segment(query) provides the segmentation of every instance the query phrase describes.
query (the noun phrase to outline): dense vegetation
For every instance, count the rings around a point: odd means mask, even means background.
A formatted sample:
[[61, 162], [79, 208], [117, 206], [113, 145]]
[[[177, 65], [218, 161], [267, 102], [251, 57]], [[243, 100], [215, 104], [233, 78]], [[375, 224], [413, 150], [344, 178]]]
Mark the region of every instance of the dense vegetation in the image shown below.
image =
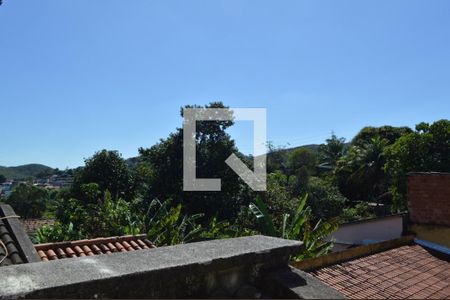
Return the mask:
[[[44, 227], [39, 230], [36, 241], [41, 242], [116, 235], [146, 233], [158, 246], [210, 239], [232, 237], [259, 233], [304, 241], [306, 248], [297, 258], [311, 257], [327, 253], [333, 245], [325, 239], [342, 222], [366, 218], [406, 209], [405, 189], [407, 173], [411, 171], [450, 171], [450, 120], [441, 120], [430, 125], [423, 123], [418, 125], [415, 130], [404, 127], [367, 127], [362, 129], [350, 143], [333, 134], [323, 145], [286, 149], [269, 144], [267, 192], [254, 192], [223, 162], [232, 153], [239, 153], [233, 140], [226, 131], [234, 123], [214, 121], [198, 123], [196, 134], [198, 177], [222, 179], [222, 192], [184, 192], [182, 188], [183, 131], [181, 127], [152, 147], [139, 149], [140, 157], [125, 161], [117, 151], [101, 150], [85, 161], [85, 167], [75, 170], [75, 179], [72, 189], [51, 194], [40, 192], [34, 187], [18, 186], [8, 200], [23, 217], [32, 217], [47, 214], [53, 215], [57, 221], [54, 227]], [[240, 158], [251, 167], [252, 158], [239, 154]], [[206, 107], [224, 107], [222, 103], [215, 102]]]

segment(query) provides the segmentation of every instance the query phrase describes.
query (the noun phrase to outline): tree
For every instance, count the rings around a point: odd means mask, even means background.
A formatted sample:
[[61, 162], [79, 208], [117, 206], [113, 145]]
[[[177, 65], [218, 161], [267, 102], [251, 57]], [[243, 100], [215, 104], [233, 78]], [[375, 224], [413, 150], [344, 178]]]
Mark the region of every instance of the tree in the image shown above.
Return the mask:
[[287, 173], [287, 162], [286, 147], [284, 146], [275, 146], [272, 142], [268, 142], [267, 145], [267, 171], [268, 173], [272, 173], [279, 170], [285, 174]]
[[265, 194], [264, 202], [270, 212], [271, 212], [273, 221], [276, 226], [280, 226], [283, 221], [283, 214], [288, 211], [294, 211], [298, 203], [298, 199], [294, 195], [295, 186], [297, 182], [296, 177], [292, 175], [288, 180], [288, 176], [284, 174], [280, 171], [276, 171], [276, 172], [268, 174], [267, 179], [267, 190]]
[[[208, 216], [216, 215], [221, 219], [233, 219], [236, 215], [244, 200], [240, 196], [242, 181], [224, 161], [233, 153], [239, 153], [234, 142], [225, 130], [233, 125], [233, 121], [207, 121], [197, 122], [196, 143], [196, 162], [198, 178], [221, 178], [221, 192], [183, 192], [183, 129], [179, 128], [166, 139], [162, 140], [157, 144], [147, 149], [139, 148], [140, 156], [140, 172], [141, 184], [146, 187], [145, 198], [148, 203], [154, 199], [172, 199], [173, 206], [183, 202], [184, 212], [191, 214], [204, 213]], [[204, 107], [205, 108], [227, 108], [220, 102], [214, 102]], [[203, 108], [195, 105], [195, 108]], [[241, 159], [245, 160], [242, 154]], [[193, 106], [185, 106], [190, 108]]]
[[338, 160], [344, 155], [346, 151], [346, 147], [345, 138], [338, 138], [333, 132], [332, 137], [326, 140], [326, 144], [320, 145], [319, 150], [320, 161], [329, 165], [334, 168]]
[[316, 221], [320, 219], [331, 219], [337, 217], [341, 215], [345, 207], [347, 207], [349, 203], [349, 200], [341, 194], [338, 188], [334, 185], [320, 178], [316, 177], [311, 177], [308, 184], [307, 188], [308, 198], [308, 204], [312, 210], [312, 219]]
[[403, 210], [407, 209], [406, 204], [407, 180], [407, 174], [410, 172], [450, 172], [450, 120], [439, 120], [430, 125], [426, 123], [421, 123], [416, 126], [416, 130], [399, 138], [395, 143], [386, 149], [386, 155], [387, 159], [385, 167], [386, 172], [392, 177], [392, 183], [390, 189], [393, 195], [394, 205], [394, 209], [399, 210]]
[[388, 144], [390, 145], [396, 142], [397, 139], [404, 135], [413, 132], [409, 127], [395, 127], [386, 125], [379, 127], [370, 127], [372, 126], [365, 127], [359, 131], [357, 135], [351, 140], [351, 145], [354, 146], [364, 147], [365, 144], [368, 143], [374, 138], [378, 136], [381, 139], [386, 139]]
[[40, 218], [46, 210], [48, 198], [48, 194], [47, 190], [37, 187], [22, 183], [15, 188], [8, 199], [7, 203], [11, 205], [16, 213], [23, 218]]
[[0, 184], [4, 183], [4, 181], [5, 183], [7, 179], [6, 178], [4, 175], [0, 174]]
[[53, 169], [55, 170], [48, 168], [44, 169], [38, 173], [37, 173], [35, 177], [38, 178], [47, 178], [54, 174], [56, 174], [60, 171], [57, 169]]
[[291, 175], [294, 175], [302, 168], [306, 169], [310, 175], [314, 174], [316, 170], [318, 160], [317, 159], [317, 154], [313, 151], [309, 149], [305, 148], [299, 148], [290, 153], [287, 161], [288, 171]]
[[80, 170], [76, 173], [72, 190], [73, 192], [73, 196], [78, 199], [88, 201], [89, 199], [84, 198], [84, 194], [81, 187], [86, 184], [94, 183], [98, 185], [98, 189], [102, 192], [109, 191], [114, 199], [121, 198], [129, 201], [135, 197], [133, 179], [125, 160], [122, 158], [120, 153], [116, 151], [111, 151], [103, 150], [96, 153], [90, 158], [85, 160], [85, 167]]
[[342, 213], [340, 217], [342, 221], [342, 222], [346, 223], [365, 219], [373, 218], [377, 217], [376, 216], [374, 212], [374, 209], [367, 204], [369, 203], [364, 202], [360, 202], [355, 205], [356, 206], [350, 207], [348, 207], [344, 208]]
[[384, 170], [385, 158], [384, 151], [389, 141], [376, 136], [361, 146], [351, 146], [347, 154], [342, 159], [338, 161], [335, 173], [338, 185], [341, 191], [345, 196], [354, 201], [359, 200], [378, 202], [380, 196], [382, 196], [387, 192], [389, 179]]
[[[318, 160], [317, 157], [317, 153], [309, 149], [305, 148], [298, 148], [289, 154], [287, 161], [287, 169], [288, 181], [292, 183], [293, 181], [292, 188], [295, 195], [303, 194], [306, 190], [310, 176], [316, 173], [317, 164]], [[295, 176], [292, 179], [291, 176]]]

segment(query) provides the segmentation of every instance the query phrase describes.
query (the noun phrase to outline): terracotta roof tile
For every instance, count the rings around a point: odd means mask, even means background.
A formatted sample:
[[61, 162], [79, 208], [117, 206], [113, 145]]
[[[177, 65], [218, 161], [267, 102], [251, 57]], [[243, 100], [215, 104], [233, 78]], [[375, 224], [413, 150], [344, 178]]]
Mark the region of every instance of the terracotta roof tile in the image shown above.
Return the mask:
[[450, 262], [436, 257], [420, 245], [408, 245], [371, 255], [361, 258], [319, 269], [309, 272], [323, 282], [339, 291], [350, 299], [366, 299], [375, 298], [379, 299], [392, 298], [402, 299], [409, 298], [419, 299], [423, 298], [438, 299], [450, 299]]
[[24, 229], [20, 221], [20, 217], [14, 211], [10, 205], [0, 204], [0, 267], [5, 266], [39, 261], [40, 258], [34, 248], [32, 243]]
[[[68, 257], [76, 257], [76, 253], [75, 252], [72, 248], [68, 247], [65, 249], [65, 253], [66, 253]], [[60, 257], [63, 258], [67, 258], [65, 257]]]
[[98, 255], [101, 254], [102, 254], [102, 252], [100, 248], [96, 245], [92, 245], [92, 247], [91, 247], [94, 253]]
[[65, 252], [61, 248], [57, 248], [56, 251], [57, 256], [63, 258], [67, 258], [67, 256]]
[[42, 261], [56, 260], [74, 257], [80, 257], [98, 255], [115, 253], [116, 252], [126, 252], [146, 249], [157, 248], [148, 240], [147, 240], [145, 235], [139, 235], [135, 236], [128, 236], [116, 237], [100, 238], [67, 242], [55, 243], [51, 243], [35, 245], [35, 249], [37, 250], [38, 254]]
[[54, 260], [58, 258], [55, 252], [51, 249], [49, 249], [46, 253], [47, 256], [50, 260]]
[[111, 252], [117, 252], [118, 251], [116, 247], [111, 243], [107, 243], [107, 245]]
[[99, 244], [98, 247], [101, 249], [102, 253], [106, 254], [110, 254], [112, 253], [108, 247], [107, 246], [103, 244]]
[[126, 252], [126, 250], [122, 245], [121, 243], [117, 242], [115, 244], [114, 242], [115, 247], [119, 250], [118, 251], [122, 252]]
[[131, 246], [136, 250], [141, 250], [142, 248], [134, 241], [130, 241]]
[[41, 250], [39, 250], [38, 252], [37, 250], [39, 257], [40, 257], [42, 261], [48, 261], [48, 258], [45, 252]]
[[[0, 256], [1, 266], [4, 266], [24, 263], [24, 262], [20, 255], [15, 241], [12, 237], [6, 224], [6, 223], [0, 220], [0, 240], [2, 241], [3, 245], [0, 245]], [[6, 252], [3, 246], [5, 246], [7, 251]], [[0, 217], [2, 217], [1, 213]]]

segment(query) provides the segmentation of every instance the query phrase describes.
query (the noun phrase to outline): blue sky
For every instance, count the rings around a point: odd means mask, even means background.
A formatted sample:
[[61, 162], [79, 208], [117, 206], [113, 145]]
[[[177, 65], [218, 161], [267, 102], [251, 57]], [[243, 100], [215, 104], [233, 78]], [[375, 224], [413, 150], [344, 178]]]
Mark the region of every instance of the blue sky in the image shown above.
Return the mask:
[[[350, 139], [363, 125], [413, 125], [422, 121], [431, 121], [450, 117], [450, 1], [286, 1], [209, 1], [188, 1], [40, 0], [4, 0], [0, 10], [0, 112], [1, 120], [0, 165], [17, 165], [27, 163], [41, 163], [60, 168], [82, 166], [83, 160], [102, 148], [119, 150], [126, 157], [137, 155], [138, 146], [149, 147], [181, 125], [179, 109], [184, 104], [205, 104], [218, 99], [233, 107], [265, 107], [268, 114], [268, 139], [279, 145], [297, 145], [323, 142], [333, 130], [338, 135]], [[242, 121], [231, 132], [241, 150], [248, 153], [252, 149], [250, 124]]]

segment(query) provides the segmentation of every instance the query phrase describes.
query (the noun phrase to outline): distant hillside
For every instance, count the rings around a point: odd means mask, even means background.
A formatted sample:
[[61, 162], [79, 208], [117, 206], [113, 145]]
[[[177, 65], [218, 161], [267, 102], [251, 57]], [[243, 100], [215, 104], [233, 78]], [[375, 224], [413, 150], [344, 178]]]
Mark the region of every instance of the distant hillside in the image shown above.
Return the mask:
[[[320, 144], [307, 144], [309, 145], [305, 145], [289, 148], [281, 149], [277, 151], [274, 152], [277, 153], [282, 153], [284, 157], [288, 158], [289, 154], [298, 149], [305, 148], [313, 151], [318, 153], [319, 152]], [[344, 147], [348, 148], [351, 144], [352, 143], [348, 142], [344, 144]], [[269, 158], [271, 154], [269, 152], [268, 156]]]
[[[38, 164], [29, 164], [20, 166], [12, 167], [6, 167], [0, 166], [0, 175], [4, 175], [8, 179], [20, 180], [33, 179], [38, 175], [43, 173], [52, 174], [54, 173], [54, 169], [50, 167], [44, 165]], [[316, 144], [312, 144], [278, 150], [286, 156], [293, 151], [300, 148], [306, 148], [314, 151], [318, 151], [320, 145]], [[139, 157], [132, 157], [125, 160], [127, 164], [131, 169], [137, 168]]]
[[139, 157], [133, 157], [126, 159], [126, 163], [130, 169], [134, 169], [137, 168], [139, 161]]
[[0, 175], [4, 175], [8, 179], [20, 180], [31, 179], [42, 173], [52, 173], [54, 169], [47, 166], [39, 164], [28, 164], [20, 166], [12, 167], [6, 167], [0, 166]]
[[289, 148], [279, 150], [279, 152], [285, 153], [287, 155], [294, 151], [298, 149], [305, 148], [316, 152], [320, 150], [319, 149], [320, 145], [318, 144], [308, 144], [310, 145], [305, 145]]

